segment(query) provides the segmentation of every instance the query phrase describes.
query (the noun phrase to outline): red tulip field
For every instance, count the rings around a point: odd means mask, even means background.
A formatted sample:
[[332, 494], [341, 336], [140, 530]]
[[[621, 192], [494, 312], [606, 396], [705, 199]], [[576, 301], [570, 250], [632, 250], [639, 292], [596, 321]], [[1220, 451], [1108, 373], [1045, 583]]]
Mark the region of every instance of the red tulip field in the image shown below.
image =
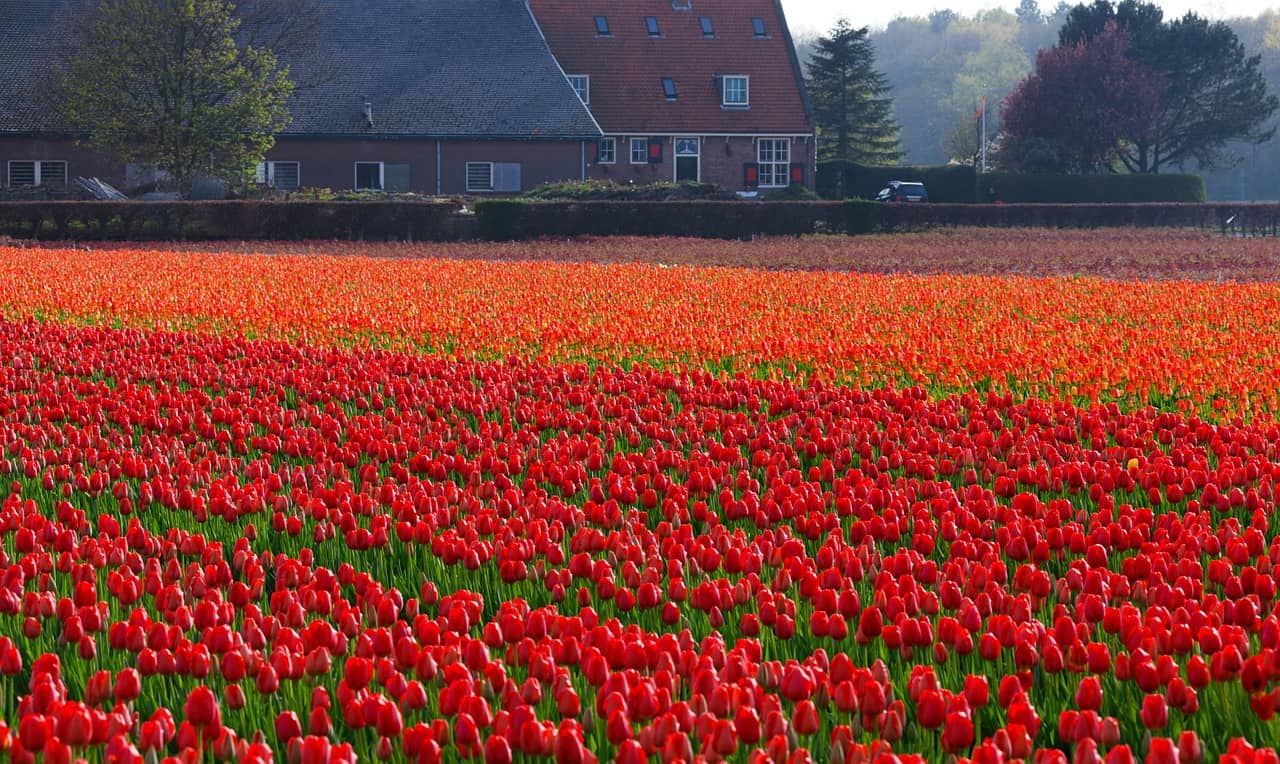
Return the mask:
[[[841, 270], [874, 254], [831, 239], [740, 243], [629, 240], [515, 245], [279, 245], [0, 249], [0, 749], [11, 762], [629, 762], [1280, 762], [1280, 542], [1276, 504], [1280, 465], [1280, 281], [1280, 244], [1183, 234], [957, 233], [900, 237], [922, 247], [915, 275]], [[1072, 272], [1054, 274], [1034, 264], [1057, 252]], [[1000, 251], [1025, 257], [1028, 267], [996, 268]], [[810, 272], [788, 268], [809, 251], [823, 264]]]

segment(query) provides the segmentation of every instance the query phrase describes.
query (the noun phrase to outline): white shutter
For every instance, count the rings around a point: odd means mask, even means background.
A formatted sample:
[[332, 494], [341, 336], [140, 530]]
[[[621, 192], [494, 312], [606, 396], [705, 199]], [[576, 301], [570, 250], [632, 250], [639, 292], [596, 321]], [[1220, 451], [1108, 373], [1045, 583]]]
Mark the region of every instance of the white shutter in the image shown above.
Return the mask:
[[273, 162], [272, 183], [277, 189], [292, 191], [297, 190], [300, 185], [300, 164], [296, 162]]
[[32, 186], [36, 185], [36, 162], [32, 161], [16, 161], [9, 161], [8, 168], [8, 185], [11, 187], [28, 186]]
[[466, 191], [490, 191], [495, 190], [495, 165], [487, 162], [467, 162], [466, 167]]
[[495, 191], [516, 193], [521, 191], [521, 165], [517, 163], [494, 163], [493, 168], [493, 187]]
[[39, 175], [38, 181], [40, 185], [56, 185], [65, 186], [67, 183], [67, 163], [64, 161], [42, 161], [38, 163]]

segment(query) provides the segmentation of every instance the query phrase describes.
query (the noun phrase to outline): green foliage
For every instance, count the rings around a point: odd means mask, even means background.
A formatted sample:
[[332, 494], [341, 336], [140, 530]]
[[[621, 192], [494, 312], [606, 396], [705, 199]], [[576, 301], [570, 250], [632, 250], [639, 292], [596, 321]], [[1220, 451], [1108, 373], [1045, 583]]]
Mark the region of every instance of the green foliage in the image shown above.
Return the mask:
[[844, 230], [845, 216], [842, 204], [823, 201], [719, 201], [697, 200], [657, 202], [647, 201], [562, 201], [484, 200], [476, 203], [476, 215], [481, 239], [503, 241], [572, 236], [670, 236], [729, 239], [749, 239], [759, 236], [796, 236], [824, 232], [838, 233]]
[[1041, 203], [1064, 204], [1087, 203], [1199, 203], [1205, 201], [1205, 186], [1202, 178], [1196, 175], [1178, 174], [1114, 174], [1092, 175], [1032, 174], [1024, 175], [993, 173], [980, 176], [982, 200], [1015, 203]]
[[238, 184], [251, 180], [256, 166], [289, 120], [286, 102], [292, 90], [292, 82], [271, 51], [236, 43], [239, 23], [228, 0], [103, 0], [85, 17], [77, 47], [61, 78], [60, 93], [64, 115], [71, 125], [86, 133], [92, 146], [124, 162], [138, 162], [164, 169], [181, 193], [187, 194], [195, 178], [206, 174]]
[[845, 232], [851, 235], [862, 235], [874, 233], [878, 230], [880, 223], [880, 213], [882, 205], [876, 202], [859, 200], [850, 200], [843, 203], [845, 226]]
[[893, 164], [901, 159], [898, 125], [893, 116], [893, 104], [888, 84], [883, 74], [875, 69], [875, 55], [868, 28], [854, 29], [846, 19], [841, 19], [827, 36], [819, 39], [808, 65], [809, 89], [818, 129], [819, 157], [825, 159], [837, 158], [868, 163]]
[[523, 198], [538, 200], [569, 200], [664, 201], [691, 199], [733, 200], [738, 198], [733, 192], [717, 184], [690, 182], [657, 182], [643, 185], [621, 184], [608, 180], [589, 179], [580, 181], [564, 181], [544, 184], [525, 193]]
[[926, 167], [897, 167], [867, 166], [849, 162], [831, 161], [818, 163], [817, 190], [824, 199], [874, 199], [878, 192], [893, 180], [924, 183], [933, 203], [971, 203], [975, 201], [977, 174], [972, 165], [949, 165]]
[[793, 183], [786, 187], [775, 191], [769, 192], [767, 197], [768, 201], [810, 201], [820, 199], [819, 195], [803, 184], [797, 183]]
[[1136, 0], [1123, 0], [1118, 5], [1106, 0], [1096, 0], [1090, 5], [1078, 5], [1072, 10], [1060, 33], [1061, 46], [1091, 41], [1103, 34], [1108, 24], [1116, 24], [1132, 38], [1128, 56], [1150, 68], [1164, 79], [1159, 118], [1142, 134], [1128, 136], [1128, 149], [1121, 157], [1131, 172], [1159, 172], [1166, 167], [1179, 167], [1193, 161], [1201, 168], [1211, 168], [1228, 157], [1227, 147], [1233, 141], [1249, 144], [1266, 143], [1274, 133], [1272, 118], [1280, 108], [1280, 100], [1270, 91], [1262, 70], [1260, 55], [1248, 55], [1235, 32], [1225, 22], [1211, 22], [1192, 13], [1168, 22], [1158, 6]]
[[461, 205], [451, 202], [430, 203], [395, 201], [370, 202], [264, 201], [166, 202], [91, 202], [0, 202], [0, 236], [66, 239], [113, 240], [221, 240], [333, 240], [348, 239], [440, 241], [456, 239], [453, 214]]
[[1053, 44], [1062, 16], [1048, 3], [1044, 3], [1040, 21], [1024, 20], [1010, 13], [985, 12], [967, 17], [953, 13], [927, 18], [899, 17], [873, 36], [877, 61], [894, 93], [894, 115], [901, 128], [901, 140], [906, 162], [919, 165], [941, 164], [955, 158], [947, 153], [945, 140], [948, 133], [961, 120], [972, 120], [980, 97], [987, 96], [989, 136], [997, 135], [1002, 115], [1001, 101], [1030, 69], [1037, 49]]
[[475, 204], [475, 212], [480, 238], [489, 241], [510, 241], [522, 238], [522, 227], [524, 211], [529, 202], [511, 199], [486, 199]]

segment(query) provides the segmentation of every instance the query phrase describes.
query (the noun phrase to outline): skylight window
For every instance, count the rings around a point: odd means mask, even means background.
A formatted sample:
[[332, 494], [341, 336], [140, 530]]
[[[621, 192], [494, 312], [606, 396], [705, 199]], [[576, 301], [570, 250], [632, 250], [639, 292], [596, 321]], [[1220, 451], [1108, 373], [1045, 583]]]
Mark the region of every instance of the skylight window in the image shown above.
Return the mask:
[[677, 97], [676, 87], [672, 78], [662, 78], [662, 86], [666, 98], [670, 100], [675, 100]]
[[702, 35], [707, 38], [715, 37], [715, 32], [712, 20], [710, 17], [701, 17], [700, 23]]
[[755, 37], [766, 37], [767, 33], [763, 18], [756, 17], [752, 19], [753, 32]]
[[649, 16], [645, 18], [646, 29], [649, 36], [653, 37], [660, 36], [660, 30], [657, 18], [653, 16]]
[[606, 16], [595, 16], [594, 19], [596, 30], [598, 36], [611, 36], [611, 33], [608, 20]]

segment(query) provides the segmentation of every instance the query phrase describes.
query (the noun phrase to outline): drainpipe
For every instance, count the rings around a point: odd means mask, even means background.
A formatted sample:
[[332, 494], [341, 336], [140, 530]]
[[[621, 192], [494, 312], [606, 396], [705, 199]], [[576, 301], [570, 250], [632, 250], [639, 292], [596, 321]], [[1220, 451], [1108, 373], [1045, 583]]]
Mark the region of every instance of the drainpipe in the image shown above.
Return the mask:
[[442, 179], [441, 156], [441, 140], [436, 140], [436, 160], [435, 164], [436, 176], [436, 195], [438, 196], [442, 195]]
[[580, 142], [580, 181], [585, 181], [587, 177], [586, 158], [586, 142]]

